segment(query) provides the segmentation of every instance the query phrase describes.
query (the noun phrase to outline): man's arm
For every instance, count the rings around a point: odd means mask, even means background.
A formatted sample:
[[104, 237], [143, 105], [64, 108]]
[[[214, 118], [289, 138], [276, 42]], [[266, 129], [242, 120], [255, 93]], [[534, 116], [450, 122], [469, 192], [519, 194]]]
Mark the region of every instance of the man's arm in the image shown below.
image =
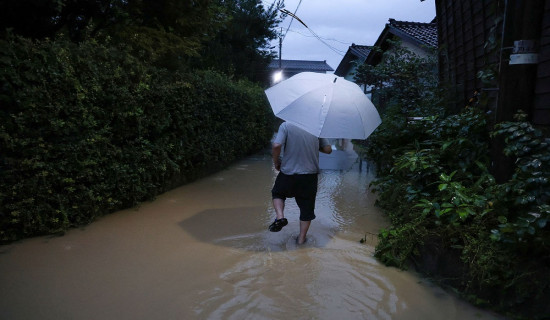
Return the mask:
[[281, 165], [281, 161], [280, 156], [282, 148], [282, 144], [278, 143], [273, 143], [272, 148], [272, 158], [274, 166], [277, 171], [280, 171]]
[[324, 146], [319, 148], [319, 151], [326, 154], [331, 154], [332, 150], [332, 146], [330, 145], [326, 145]]
[[327, 138], [319, 138], [319, 151], [326, 154], [331, 154], [332, 150], [332, 146]]

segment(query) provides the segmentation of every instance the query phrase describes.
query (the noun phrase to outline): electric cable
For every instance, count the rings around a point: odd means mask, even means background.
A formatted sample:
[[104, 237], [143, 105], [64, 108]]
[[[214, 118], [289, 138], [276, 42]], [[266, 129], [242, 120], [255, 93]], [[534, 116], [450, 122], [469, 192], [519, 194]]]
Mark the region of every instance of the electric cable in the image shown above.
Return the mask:
[[294, 12], [295, 13], [289, 13], [291, 12], [285, 9], [279, 10], [282, 12], [286, 14], [291, 16], [291, 20], [283, 37], [282, 36], [283, 41], [290, 28], [294, 19], [296, 19], [305, 26], [307, 27], [298, 17], [297, 19], [296, 13], [298, 10], [302, 2], [302, 0], [300, 0]]
[[[330, 49], [334, 52], [342, 56], [344, 55], [344, 51], [338, 49], [329, 44], [320, 37], [300, 19], [294, 14], [289, 11], [285, 9], [279, 9], [281, 12], [287, 15], [292, 17], [292, 19], [296, 19], [297, 20], [309, 30], [313, 35], [316, 38], [324, 44]], [[290, 23], [289, 26], [286, 31], [285, 36], [286, 38], [286, 34], [290, 28]], [[291, 20], [291, 24], [292, 22], [294, 20]], [[284, 36], [283, 39], [284, 41]]]

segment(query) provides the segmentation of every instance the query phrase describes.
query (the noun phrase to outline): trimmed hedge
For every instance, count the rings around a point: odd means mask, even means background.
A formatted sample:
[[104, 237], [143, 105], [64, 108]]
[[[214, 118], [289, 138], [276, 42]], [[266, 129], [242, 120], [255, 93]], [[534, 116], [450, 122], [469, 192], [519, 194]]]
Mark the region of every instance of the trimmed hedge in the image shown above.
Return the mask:
[[97, 43], [93, 41], [76, 44], [61, 40], [30, 41], [19, 37], [0, 41], [0, 241], [11, 241], [24, 237], [62, 232], [68, 228], [88, 223], [98, 216], [135, 205], [165, 191], [221, 168], [241, 157], [265, 147], [272, 135], [273, 117], [262, 89], [248, 82], [235, 81], [214, 72], [174, 73], [155, 68], [127, 53], [124, 47]]

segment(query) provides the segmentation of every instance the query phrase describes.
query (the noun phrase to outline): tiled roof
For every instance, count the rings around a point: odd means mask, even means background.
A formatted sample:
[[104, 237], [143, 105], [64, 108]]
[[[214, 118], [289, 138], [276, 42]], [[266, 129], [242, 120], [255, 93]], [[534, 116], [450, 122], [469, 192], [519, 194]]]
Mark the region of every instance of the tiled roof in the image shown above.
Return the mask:
[[435, 23], [435, 19], [430, 23], [425, 23], [402, 21], [398, 21], [394, 19], [389, 19], [389, 27], [402, 32], [420, 43], [428, 46], [434, 48], [438, 48], [438, 39], [437, 24]]
[[[281, 59], [281, 67], [286, 70], [299, 70], [320, 71], [333, 71], [333, 69], [324, 61], [295, 60], [287, 60]], [[279, 69], [279, 59], [274, 59], [268, 66], [269, 69]]]
[[353, 43], [348, 49], [346, 53], [340, 63], [337, 67], [334, 73], [339, 76], [345, 76], [352, 66], [352, 62], [358, 61], [363, 63], [368, 56], [373, 46], [357, 45]]
[[354, 54], [356, 57], [361, 58], [364, 60], [368, 55], [370, 52], [373, 46], [357, 45], [353, 43], [349, 48], [350, 53]]

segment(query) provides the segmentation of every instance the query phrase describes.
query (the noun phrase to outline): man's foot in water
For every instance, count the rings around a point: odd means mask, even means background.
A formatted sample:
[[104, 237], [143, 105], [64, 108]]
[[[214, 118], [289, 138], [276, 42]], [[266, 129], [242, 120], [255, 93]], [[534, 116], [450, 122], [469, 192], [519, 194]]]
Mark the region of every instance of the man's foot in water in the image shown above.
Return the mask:
[[275, 220], [269, 227], [269, 231], [274, 232], [279, 232], [282, 228], [288, 224], [288, 222], [286, 218], [282, 218], [280, 219], [275, 219]]

